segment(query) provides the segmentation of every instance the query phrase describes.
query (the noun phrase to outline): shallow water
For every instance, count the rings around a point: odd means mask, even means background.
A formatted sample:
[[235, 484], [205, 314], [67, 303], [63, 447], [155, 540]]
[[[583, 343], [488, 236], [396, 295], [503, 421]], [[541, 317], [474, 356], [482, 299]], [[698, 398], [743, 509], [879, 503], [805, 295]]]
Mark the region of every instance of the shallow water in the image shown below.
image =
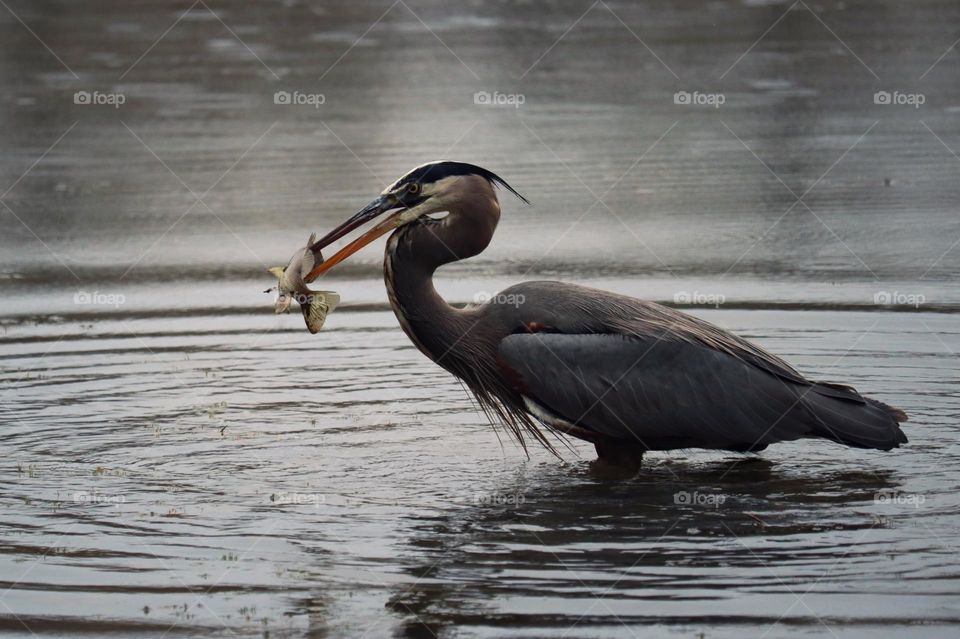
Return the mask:
[[[960, 221], [956, 214], [960, 99], [953, 31], [960, 9], [950, 3], [847, 3], [841, 7], [770, 2], [477, 4], [411, 3], [198, 3], [191, 8], [141, 1], [101, 3], [89, 13], [18, 1], [2, 12], [0, 191], [0, 632], [19, 635], [434, 636], [951, 636], [960, 626], [958, 394]], [[595, 467], [589, 445], [525, 453], [483, 421], [459, 385], [410, 345], [385, 302], [377, 245], [336, 271], [328, 284], [345, 299], [319, 335], [310, 336], [297, 315], [273, 316], [264, 266], [282, 263], [310, 231], [325, 231], [409, 167], [440, 156], [472, 161], [497, 171], [535, 203], [529, 208], [505, 196], [500, 232], [483, 256], [444, 270], [437, 287], [453, 302], [473, 301], [523, 279], [563, 278], [677, 305], [759, 342], [813, 376], [847, 382], [909, 412], [908, 447], [884, 455], [815, 442], [781, 444], [756, 457], [696, 452], [659, 453], [634, 477]], [[721, 108], [674, 104], [676, 91], [723, 92]], [[873, 104], [877, 90], [925, 94], [922, 107]], [[121, 107], [73, 104], [74, 91], [121, 92]], [[323, 106], [273, 104], [274, 91], [324, 93]], [[475, 105], [476, 91], [523, 94], [520, 108]]]

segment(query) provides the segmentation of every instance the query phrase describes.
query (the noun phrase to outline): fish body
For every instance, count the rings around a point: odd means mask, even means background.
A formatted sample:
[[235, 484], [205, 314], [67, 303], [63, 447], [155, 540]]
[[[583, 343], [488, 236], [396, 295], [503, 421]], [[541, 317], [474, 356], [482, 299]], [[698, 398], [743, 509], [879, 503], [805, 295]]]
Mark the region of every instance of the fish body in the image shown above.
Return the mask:
[[278, 279], [277, 289], [278, 295], [275, 305], [276, 314], [288, 312], [292, 302], [296, 301], [300, 306], [308, 330], [315, 335], [322, 327], [327, 315], [335, 309], [340, 300], [339, 294], [331, 291], [313, 291], [307, 285], [306, 279], [315, 266], [323, 263], [323, 258], [319, 249], [314, 249], [315, 235], [311, 234], [305, 247], [297, 250], [290, 259], [286, 267], [271, 267], [268, 271]]

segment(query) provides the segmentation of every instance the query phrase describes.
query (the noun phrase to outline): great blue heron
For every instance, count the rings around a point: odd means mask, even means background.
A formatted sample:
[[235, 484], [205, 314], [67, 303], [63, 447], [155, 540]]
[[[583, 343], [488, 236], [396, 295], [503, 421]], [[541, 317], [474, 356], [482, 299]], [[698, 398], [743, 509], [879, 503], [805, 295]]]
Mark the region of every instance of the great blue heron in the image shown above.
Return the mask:
[[[860, 448], [890, 450], [908, 441], [898, 424], [908, 418], [903, 411], [863, 396], [849, 386], [809, 380], [781, 359], [742, 338], [699, 319], [655, 303], [566, 283], [539, 280], [512, 286], [483, 304], [456, 309], [436, 292], [431, 278], [438, 267], [479, 254], [490, 243], [501, 214], [495, 185], [527, 200], [493, 172], [464, 162], [437, 161], [417, 167], [386, 188], [380, 196], [310, 247], [318, 250], [389, 211], [388, 216], [310, 272], [306, 280], [312, 280], [379, 237], [393, 230], [385, 249], [384, 272], [389, 301], [404, 331], [422, 353], [464, 382], [488, 417], [507, 426], [523, 445], [525, 433], [553, 448], [538, 424], [594, 444], [599, 458], [621, 465], [638, 465], [644, 451], [686, 448], [759, 451], [776, 442], [817, 437]], [[429, 214], [447, 212], [439, 220]]]

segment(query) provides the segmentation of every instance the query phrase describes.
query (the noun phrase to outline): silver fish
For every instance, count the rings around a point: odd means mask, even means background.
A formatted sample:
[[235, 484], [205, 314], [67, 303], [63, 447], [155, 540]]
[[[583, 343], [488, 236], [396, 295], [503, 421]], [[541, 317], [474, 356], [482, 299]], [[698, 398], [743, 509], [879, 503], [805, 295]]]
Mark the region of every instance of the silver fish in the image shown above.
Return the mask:
[[[341, 297], [334, 291], [314, 291], [309, 288], [305, 279], [313, 269], [324, 261], [320, 250], [313, 248], [316, 240], [315, 234], [311, 234], [305, 247], [296, 251], [290, 259], [286, 267], [272, 267], [267, 270], [279, 280], [276, 289], [278, 293], [275, 308], [277, 314], [288, 312], [292, 301], [297, 301], [299, 305], [308, 329], [313, 334], [317, 333], [322, 327], [328, 314], [334, 310], [339, 303]], [[267, 292], [275, 289], [271, 288]]]

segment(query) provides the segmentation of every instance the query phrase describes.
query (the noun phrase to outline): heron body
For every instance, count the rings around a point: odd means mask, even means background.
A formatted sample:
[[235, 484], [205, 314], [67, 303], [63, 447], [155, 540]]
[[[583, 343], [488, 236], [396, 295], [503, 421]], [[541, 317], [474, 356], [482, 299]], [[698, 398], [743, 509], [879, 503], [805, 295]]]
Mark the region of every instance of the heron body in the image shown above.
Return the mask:
[[[549, 446], [543, 427], [594, 443], [600, 457], [618, 464], [637, 464], [645, 451], [693, 448], [756, 452], [775, 442], [821, 437], [853, 447], [888, 450], [908, 441], [898, 425], [907, 418], [902, 411], [859, 394], [852, 387], [809, 380], [781, 359], [742, 338], [702, 320], [655, 303], [562, 282], [534, 281], [512, 286], [483, 304], [459, 308], [449, 305], [437, 292], [431, 279], [440, 266], [477, 255], [489, 245], [501, 215], [495, 184], [517, 193], [498, 176], [477, 166], [454, 162], [436, 162], [418, 167], [387, 188], [379, 198], [314, 245], [323, 247], [367, 221], [393, 209], [394, 213], [310, 273], [315, 277], [377, 237], [393, 230], [385, 249], [384, 274], [390, 303], [404, 331], [420, 351], [462, 381], [492, 421], [504, 424], [523, 442], [526, 434]], [[441, 220], [430, 217], [429, 213], [448, 212]]]

